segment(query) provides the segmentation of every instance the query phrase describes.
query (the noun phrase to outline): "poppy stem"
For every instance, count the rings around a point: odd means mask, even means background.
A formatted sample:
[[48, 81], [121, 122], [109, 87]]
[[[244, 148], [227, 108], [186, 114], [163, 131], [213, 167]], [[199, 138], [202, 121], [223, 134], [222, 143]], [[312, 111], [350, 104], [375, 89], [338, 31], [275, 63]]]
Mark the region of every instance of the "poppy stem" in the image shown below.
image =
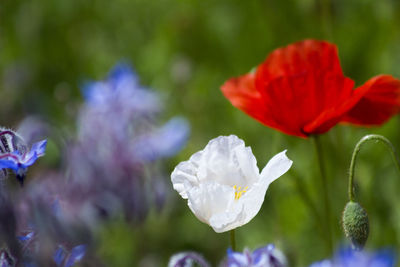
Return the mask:
[[353, 179], [354, 181], [355, 166], [356, 160], [359, 153], [362, 145], [366, 143], [367, 141], [374, 140], [374, 141], [383, 143], [388, 148], [391, 153], [392, 157], [399, 172], [400, 172], [400, 160], [392, 143], [385, 137], [380, 135], [375, 134], [371, 134], [365, 136], [357, 143], [353, 152], [351, 161], [350, 166], [349, 176], [348, 191], [348, 196], [350, 201], [354, 201], [355, 197], [354, 192]]
[[329, 192], [327, 183], [327, 179], [325, 170], [325, 166], [323, 160], [323, 156], [321, 143], [318, 135], [313, 135], [313, 139], [314, 141], [317, 158], [320, 171], [320, 174], [322, 182], [322, 188], [324, 207], [326, 220], [327, 240], [326, 238], [329, 251], [330, 252], [332, 252], [333, 248], [332, 239], [331, 216], [330, 203]]
[[235, 233], [235, 229], [231, 229], [233, 230], [230, 230], [230, 235], [231, 249], [234, 251], [236, 251], [236, 242]]

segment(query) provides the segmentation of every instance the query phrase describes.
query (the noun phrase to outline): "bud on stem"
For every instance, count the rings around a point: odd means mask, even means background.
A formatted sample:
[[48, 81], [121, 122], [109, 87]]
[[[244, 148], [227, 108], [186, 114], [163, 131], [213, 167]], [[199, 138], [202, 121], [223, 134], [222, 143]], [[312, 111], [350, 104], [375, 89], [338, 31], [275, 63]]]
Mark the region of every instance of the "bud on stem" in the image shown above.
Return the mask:
[[346, 205], [342, 217], [342, 223], [344, 231], [346, 236], [351, 242], [354, 248], [359, 249], [363, 248], [368, 238], [369, 232], [369, 223], [368, 216], [367, 212], [363, 209], [359, 203], [350, 201]]

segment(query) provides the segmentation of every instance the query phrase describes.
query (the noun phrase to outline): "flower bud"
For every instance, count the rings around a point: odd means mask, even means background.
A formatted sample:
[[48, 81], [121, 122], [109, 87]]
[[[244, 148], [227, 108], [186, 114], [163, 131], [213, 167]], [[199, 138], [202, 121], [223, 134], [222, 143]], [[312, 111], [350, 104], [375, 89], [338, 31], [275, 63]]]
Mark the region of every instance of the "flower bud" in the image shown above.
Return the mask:
[[343, 228], [346, 236], [351, 242], [354, 247], [358, 249], [362, 249], [367, 241], [369, 232], [369, 224], [368, 215], [366, 211], [362, 208], [360, 204], [356, 202], [351, 201], [346, 204], [342, 217]]

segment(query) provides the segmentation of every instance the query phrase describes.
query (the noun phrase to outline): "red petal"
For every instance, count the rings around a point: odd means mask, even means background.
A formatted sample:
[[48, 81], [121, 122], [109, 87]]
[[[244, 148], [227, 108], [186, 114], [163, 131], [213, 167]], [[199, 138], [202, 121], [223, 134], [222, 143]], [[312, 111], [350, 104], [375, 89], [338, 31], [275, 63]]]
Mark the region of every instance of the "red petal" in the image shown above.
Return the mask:
[[379, 75], [369, 80], [363, 85], [356, 89], [356, 91], [363, 90], [366, 92], [359, 102], [350, 110], [342, 120], [343, 122], [347, 122], [355, 124], [369, 126], [382, 124], [394, 115], [400, 112], [400, 80], [396, 79], [389, 75]]
[[324, 41], [310, 40], [304, 40], [273, 51], [267, 58], [257, 69], [257, 88], [259, 82], [261, 86], [266, 82], [282, 76], [298, 75], [306, 72], [321, 73], [330, 73], [338, 75], [343, 75], [342, 69], [341, 69], [336, 46], [330, 43]]
[[[348, 78], [344, 78], [342, 85], [340, 85], [340, 81], [336, 84], [344, 87], [352, 91], [350, 95], [339, 97], [331, 96], [333, 101], [329, 104], [325, 106], [324, 110], [311, 122], [304, 126], [304, 132], [311, 134], [321, 134], [327, 132], [331, 128], [337, 124], [350, 109], [356, 105], [364, 94], [366, 90], [356, 90], [358, 91], [351, 90], [354, 87], [354, 82]], [[336, 86], [333, 82], [330, 86]]]
[[275, 123], [271, 120], [268, 120], [265, 116], [268, 112], [261, 95], [256, 89], [254, 80], [255, 76], [252, 72], [239, 77], [230, 79], [221, 86], [221, 89], [224, 95], [232, 104], [234, 106], [248, 114], [250, 116], [256, 119], [262, 123], [274, 127]]
[[281, 77], [270, 82], [267, 88], [264, 96], [265, 104], [268, 108], [269, 114], [264, 115], [272, 118], [278, 126], [274, 127], [288, 134], [303, 137], [313, 134], [319, 134], [327, 131], [336, 124], [345, 113], [356, 103], [357, 99], [351, 95], [354, 82], [350, 79], [342, 76], [327, 74], [322, 76], [317, 76], [310, 74], [293, 77]]
[[255, 85], [258, 91], [261, 92], [269, 113], [264, 115], [273, 120], [277, 126], [271, 126], [289, 134], [304, 137], [313, 134], [325, 132], [335, 125], [346, 112], [356, 103], [352, 96], [353, 82], [344, 76], [340, 64], [336, 46], [327, 42], [312, 40], [304, 40], [273, 51], [257, 69]]

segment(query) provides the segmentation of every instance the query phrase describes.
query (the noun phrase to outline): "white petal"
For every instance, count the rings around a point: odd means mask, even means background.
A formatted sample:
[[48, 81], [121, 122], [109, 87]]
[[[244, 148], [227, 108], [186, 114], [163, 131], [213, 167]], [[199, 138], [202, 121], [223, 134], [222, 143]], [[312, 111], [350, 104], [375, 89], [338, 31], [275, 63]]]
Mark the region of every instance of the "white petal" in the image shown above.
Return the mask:
[[244, 142], [235, 135], [231, 135], [229, 136], [220, 136], [210, 141], [203, 151], [201, 160], [199, 160], [199, 169], [198, 176], [200, 181], [216, 181], [222, 184], [226, 184], [233, 187], [234, 185], [241, 186], [245, 186], [258, 180], [259, 178], [259, 172], [254, 155], [252, 153], [250, 148], [246, 148]]
[[264, 201], [265, 195], [268, 188], [271, 182], [275, 180], [289, 170], [292, 164], [291, 160], [287, 158], [285, 154], [286, 150], [275, 155], [266, 165], [261, 174], [261, 178], [259, 182], [253, 185], [253, 187], [240, 198], [239, 201], [243, 201], [244, 208], [243, 211], [244, 215], [241, 224], [245, 224], [255, 217], [259, 211]]
[[250, 185], [258, 181], [259, 179], [259, 170], [257, 166], [257, 162], [255, 156], [254, 156], [250, 147], [244, 147], [244, 144], [243, 147], [236, 147], [234, 150], [234, 158], [237, 159], [238, 168], [241, 175], [245, 180], [246, 182], [243, 184], [237, 184], [243, 187]]
[[275, 155], [267, 164], [264, 168], [261, 173], [261, 179], [269, 184], [281, 176], [289, 170], [293, 162], [286, 155], [286, 150], [283, 151]]
[[190, 161], [186, 161], [179, 163], [174, 170], [171, 175], [171, 180], [173, 184], [173, 188], [183, 197], [181, 198], [187, 199], [187, 190], [190, 190], [191, 187], [194, 186], [198, 185], [198, 177], [197, 179], [198, 166], [197, 166]]
[[221, 232], [228, 231], [224, 229], [237, 220], [237, 218], [242, 210], [242, 205], [238, 206], [234, 199], [235, 193], [233, 188], [213, 182], [205, 182], [207, 183], [202, 183], [197, 187], [192, 187], [188, 192], [188, 205], [197, 218], [201, 221], [210, 225], [217, 232]]
[[217, 213], [212, 216], [209, 221], [210, 226], [212, 227], [215, 232], [220, 233], [225, 232], [231, 230], [240, 226], [242, 225], [237, 223], [241, 220], [240, 219], [243, 209], [243, 204], [238, 202], [234, 203], [232, 202], [230, 206], [229, 204], [228, 210], [227, 210], [221, 213]]

